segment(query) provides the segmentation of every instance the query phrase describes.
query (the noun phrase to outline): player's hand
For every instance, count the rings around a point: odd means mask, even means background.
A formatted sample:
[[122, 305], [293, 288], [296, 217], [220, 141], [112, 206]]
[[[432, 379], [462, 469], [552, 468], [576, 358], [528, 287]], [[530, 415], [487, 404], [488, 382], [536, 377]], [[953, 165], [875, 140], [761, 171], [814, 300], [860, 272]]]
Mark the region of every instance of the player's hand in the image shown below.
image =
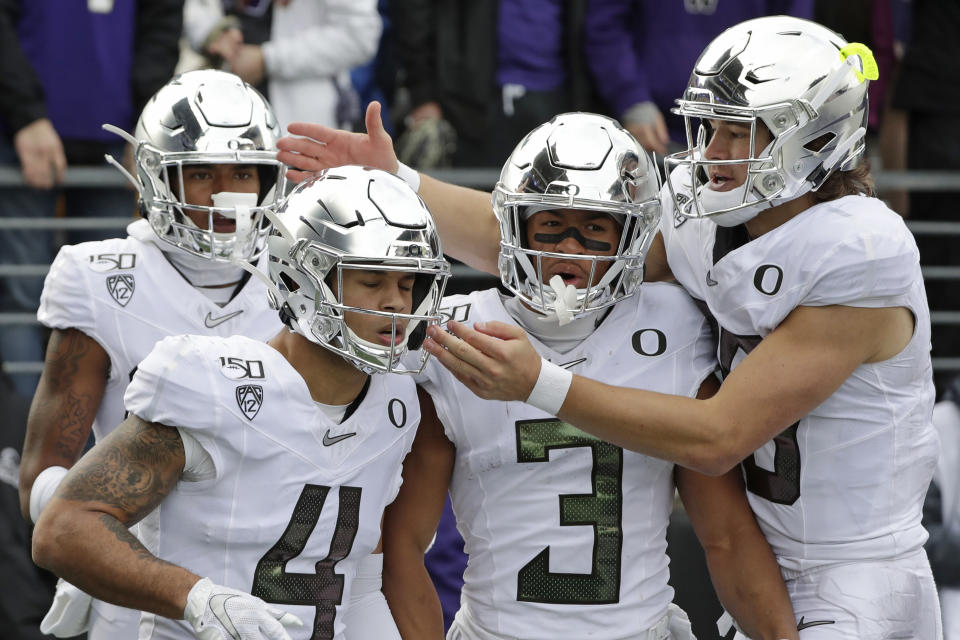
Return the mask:
[[303, 626], [299, 618], [269, 605], [262, 600], [247, 593], [215, 584], [207, 578], [198, 581], [191, 589], [188, 595], [184, 618], [193, 627], [196, 637], [200, 640], [291, 640], [284, 626]]
[[441, 106], [436, 101], [430, 101], [418, 106], [412, 110], [407, 117], [407, 126], [410, 127], [414, 126], [425, 120], [438, 120], [443, 118], [443, 112]]
[[264, 55], [260, 45], [241, 44], [228, 60], [229, 70], [251, 85], [258, 85], [264, 80], [266, 75]]
[[18, 130], [14, 136], [14, 146], [19, 158], [24, 179], [31, 188], [48, 189], [63, 181], [67, 163], [63, 146], [60, 138], [49, 119], [40, 118]]
[[74, 637], [87, 631], [92, 600], [91, 596], [66, 581], [59, 579], [51, 608], [44, 617], [40, 624], [40, 631], [44, 634], [64, 638]]
[[651, 102], [643, 102], [631, 107], [624, 116], [624, 126], [634, 137], [646, 151], [662, 155], [666, 154], [669, 141], [669, 134], [664, 117], [655, 104]]
[[541, 359], [521, 328], [498, 322], [478, 322], [472, 328], [451, 320], [447, 325], [452, 334], [435, 325], [428, 328], [428, 338], [422, 346], [431, 354], [471, 391], [481, 398], [508, 401], [526, 401], [538, 379]]
[[225, 29], [210, 42], [206, 47], [206, 52], [210, 55], [217, 56], [229, 62], [238, 54], [243, 44], [243, 36], [241, 30], [235, 27], [231, 27]]
[[396, 172], [398, 164], [391, 137], [383, 127], [380, 104], [375, 101], [368, 106], [366, 114], [366, 133], [356, 133], [315, 124], [296, 122], [288, 125], [288, 132], [292, 135], [281, 138], [277, 144], [279, 149], [278, 160], [291, 167], [287, 172], [287, 178], [298, 184], [320, 170], [345, 165], [359, 165], [377, 168], [390, 172]]

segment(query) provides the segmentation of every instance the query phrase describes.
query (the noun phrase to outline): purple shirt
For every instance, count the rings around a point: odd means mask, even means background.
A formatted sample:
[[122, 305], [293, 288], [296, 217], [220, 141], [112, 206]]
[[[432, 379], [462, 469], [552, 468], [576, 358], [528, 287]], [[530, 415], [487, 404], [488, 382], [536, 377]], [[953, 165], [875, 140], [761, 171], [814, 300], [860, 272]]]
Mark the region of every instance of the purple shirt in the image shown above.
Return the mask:
[[548, 91], [560, 88], [565, 80], [564, 21], [562, 0], [503, 0], [499, 6], [498, 29], [498, 60], [497, 85], [518, 84], [535, 91]]
[[28, 0], [21, 3], [21, 17], [18, 27], [20, 45], [35, 71], [43, 87], [48, 116], [61, 137], [67, 139], [115, 142], [117, 136], [101, 130], [101, 124], [110, 123], [131, 131], [135, 119], [131, 81], [136, 19], [136, 0], [115, 0], [111, 12], [104, 14], [89, 12], [86, 0]]
[[672, 139], [685, 143], [682, 118], [668, 113], [676, 98], [681, 97], [697, 59], [708, 43], [727, 28], [746, 20], [766, 15], [786, 14], [809, 19], [813, 13], [813, 0], [589, 0], [586, 22], [585, 46], [589, 65], [598, 90], [619, 118], [635, 103], [653, 101], [668, 120]]

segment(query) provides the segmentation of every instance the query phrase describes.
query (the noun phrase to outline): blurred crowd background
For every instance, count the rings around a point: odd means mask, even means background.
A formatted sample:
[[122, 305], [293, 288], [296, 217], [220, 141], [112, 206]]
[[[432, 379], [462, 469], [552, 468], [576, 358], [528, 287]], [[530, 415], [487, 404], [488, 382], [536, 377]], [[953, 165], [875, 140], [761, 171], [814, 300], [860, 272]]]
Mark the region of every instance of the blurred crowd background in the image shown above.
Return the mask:
[[[960, 56], [960, 2], [951, 0], [338, 0], [0, 0], [0, 349], [3, 428], [0, 443], [0, 484], [14, 487], [27, 407], [42, 366], [46, 335], [34, 318], [44, 277], [59, 245], [125, 234], [124, 223], [136, 214], [136, 196], [104, 161], [104, 153], [129, 164], [129, 147], [100, 126], [107, 122], [131, 133], [145, 101], [177, 72], [212, 66], [235, 73], [267, 95], [283, 126], [301, 120], [362, 131], [366, 104], [378, 99], [402, 162], [460, 184], [491, 189], [504, 160], [526, 132], [560, 112], [596, 111], [619, 119], [647, 150], [660, 156], [686, 147], [682, 120], [670, 112], [704, 46], [725, 28], [754, 16], [782, 14], [811, 18], [874, 50], [881, 78], [872, 84], [868, 152], [882, 198], [906, 219], [918, 240], [933, 317], [933, 355], [938, 392], [944, 392], [960, 368], [960, 305], [955, 294], [960, 275], [955, 249], [960, 233], [955, 207], [960, 191], [960, 88], [954, 67]], [[0, 629], [26, 629], [23, 619], [41, 609], [46, 592], [5, 588], [0, 603]], [[454, 293], [497, 283], [462, 268], [450, 285]], [[28, 530], [3, 526], [0, 547], [23, 548]], [[26, 556], [9, 560], [18, 579], [32, 580], [34, 569]], [[3, 493], [4, 518], [17, 513], [16, 491]], [[675, 572], [696, 557], [674, 553]], [[457, 590], [456, 570], [437, 577]], [[437, 562], [461, 563], [455, 553]]]

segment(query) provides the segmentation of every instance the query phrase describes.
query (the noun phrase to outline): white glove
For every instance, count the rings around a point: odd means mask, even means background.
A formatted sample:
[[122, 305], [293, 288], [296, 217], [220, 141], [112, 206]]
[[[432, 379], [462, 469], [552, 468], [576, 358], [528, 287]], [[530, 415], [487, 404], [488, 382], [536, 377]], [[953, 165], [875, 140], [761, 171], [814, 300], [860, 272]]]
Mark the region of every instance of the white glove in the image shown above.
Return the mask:
[[86, 632], [88, 628], [92, 597], [88, 594], [60, 578], [57, 583], [56, 591], [51, 608], [44, 617], [40, 625], [40, 631], [44, 634], [64, 638], [76, 636]]
[[197, 582], [189, 592], [183, 618], [193, 627], [196, 637], [200, 640], [292, 640], [283, 626], [303, 626], [301, 620], [295, 616], [269, 605], [259, 598], [238, 590], [214, 584], [210, 579], [204, 578]]

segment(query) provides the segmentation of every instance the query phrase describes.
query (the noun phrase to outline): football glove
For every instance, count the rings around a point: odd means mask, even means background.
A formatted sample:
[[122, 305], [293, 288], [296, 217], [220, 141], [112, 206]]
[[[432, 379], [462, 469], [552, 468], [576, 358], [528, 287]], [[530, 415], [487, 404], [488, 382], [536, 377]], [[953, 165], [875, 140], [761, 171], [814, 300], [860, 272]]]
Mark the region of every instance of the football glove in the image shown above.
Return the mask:
[[198, 640], [291, 640], [284, 626], [303, 626], [301, 620], [295, 616], [269, 605], [261, 599], [244, 592], [215, 584], [206, 577], [196, 583], [189, 592], [183, 618], [192, 626]]
[[44, 634], [64, 638], [76, 636], [86, 632], [88, 628], [92, 597], [78, 588], [62, 579], [58, 579], [57, 585], [52, 605], [40, 624], [40, 631]]

